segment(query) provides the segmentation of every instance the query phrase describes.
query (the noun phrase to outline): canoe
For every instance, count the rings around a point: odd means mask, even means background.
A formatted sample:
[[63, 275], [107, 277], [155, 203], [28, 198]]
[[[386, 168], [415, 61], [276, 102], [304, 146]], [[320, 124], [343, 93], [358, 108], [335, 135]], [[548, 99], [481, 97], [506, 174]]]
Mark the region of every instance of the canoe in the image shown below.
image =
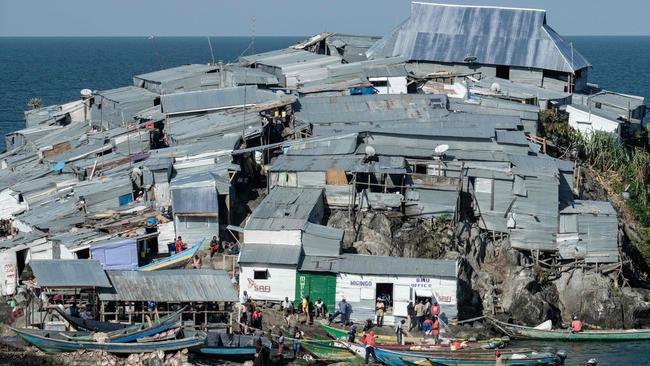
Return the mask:
[[174, 340], [169, 340], [153, 342], [135, 343], [106, 343], [90, 341], [72, 341], [65, 338], [55, 332], [50, 331], [26, 329], [18, 329], [12, 328], [20, 337], [28, 343], [47, 353], [66, 352], [71, 352], [79, 350], [102, 350], [111, 353], [125, 354], [154, 352], [159, 350], [166, 351], [175, 351], [186, 348], [198, 347], [204, 344], [206, 338], [202, 337], [192, 337]]
[[62, 317], [69, 323], [79, 330], [107, 332], [123, 329], [131, 325], [129, 324], [103, 322], [90, 319], [85, 319], [68, 314], [64, 311], [58, 307], [53, 308], [56, 310], [58, 314]]
[[[263, 345], [269, 348], [273, 348], [271, 342], [265, 337], [261, 337], [250, 335], [236, 335], [238, 334], [229, 335], [223, 331], [208, 331], [205, 344], [201, 347], [194, 350], [194, 351], [203, 355], [224, 358], [251, 359], [255, 356], [256, 350], [256, 342], [261, 339]], [[192, 334], [187, 331], [186, 334]]]
[[151, 271], [163, 269], [168, 269], [181, 268], [185, 266], [192, 258], [198, 251], [202, 246], [205, 240], [206, 239], [202, 239], [199, 243], [192, 247], [163, 259], [138, 268], [138, 271]]
[[302, 348], [317, 359], [325, 361], [351, 362], [357, 359], [358, 357], [348, 349], [339, 344], [335, 341], [319, 338], [301, 341]]
[[[507, 338], [498, 338], [477, 342], [469, 342], [468, 345], [475, 348], [482, 348], [489, 349], [502, 346], [508, 343], [511, 339]], [[331, 337], [337, 340], [347, 341], [348, 337], [347, 330], [322, 323], [317, 324]], [[387, 345], [396, 345], [397, 340], [396, 336], [386, 335], [376, 335], [376, 340], [378, 344]], [[403, 337], [404, 343], [409, 344], [418, 344], [422, 343], [423, 339], [422, 337]], [[432, 347], [436, 346], [430, 345]]]
[[[149, 337], [176, 327], [179, 320], [185, 308], [185, 306], [175, 312], [162, 317], [157, 321], [152, 321], [150, 327], [148, 323], [138, 323], [125, 328], [109, 332], [102, 335], [106, 342], [111, 343], [125, 343], [134, 341], [143, 338]], [[85, 332], [75, 332], [71, 333], [61, 332], [62, 336], [70, 341], [74, 341], [95, 342], [94, 338], [96, 334]]]
[[650, 329], [612, 330], [586, 330], [577, 333], [573, 333], [568, 330], [545, 330], [506, 323], [490, 318], [489, 320], [499, 329], [510, 337], [520, 339], [560, 340], [565, 341], [619, 341], [650, 340]]
[[[402, 352], [387, 350], [376, 346], [375, 353], [379, 361], [387, 365], [394, 366], [403, 366], [415, 364], [425, 366], [478, 366], [495, 365], [495, 358], [494, 354], [488, 355], [456, 355], [454, 352], [444, 356], [438, 355], [430, 355], [407, 352]], [[536, 354], [520, 355], [525, 358], [519, 358], [513, 355], [504, 355], [503, 360], [503, 365], [559, 365], [561, 361], [558, 356], [548, 353]], [[365, 346], [343, 342], [351, 350], [360, 356], [365, 357]]]

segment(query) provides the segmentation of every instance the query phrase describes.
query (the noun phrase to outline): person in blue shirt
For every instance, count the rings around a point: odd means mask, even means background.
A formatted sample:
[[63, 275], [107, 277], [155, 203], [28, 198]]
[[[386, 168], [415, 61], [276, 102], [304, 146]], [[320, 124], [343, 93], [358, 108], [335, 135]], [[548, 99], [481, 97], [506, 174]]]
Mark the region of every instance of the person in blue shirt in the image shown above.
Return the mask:
[[348, 342], [354, 343], [355, 342], [356, 334], [357, 330], [355, 325], [351, 322], [348, 322], [347, 326], [348, 325], [349, 326], [347, 334], [348, 334]]

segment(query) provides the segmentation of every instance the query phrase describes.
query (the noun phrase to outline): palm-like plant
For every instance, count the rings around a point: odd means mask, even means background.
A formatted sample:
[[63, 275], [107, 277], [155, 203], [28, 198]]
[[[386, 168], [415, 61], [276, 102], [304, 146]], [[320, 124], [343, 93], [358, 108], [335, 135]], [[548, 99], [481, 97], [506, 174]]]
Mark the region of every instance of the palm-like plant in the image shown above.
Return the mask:
[[33, 110], [38, 109], [42, 107], [43, 103], [42, 99], [37, 97], [33, 97], [35, 98], [32, 98], [28, 101], [27, 106], [31, 108]]

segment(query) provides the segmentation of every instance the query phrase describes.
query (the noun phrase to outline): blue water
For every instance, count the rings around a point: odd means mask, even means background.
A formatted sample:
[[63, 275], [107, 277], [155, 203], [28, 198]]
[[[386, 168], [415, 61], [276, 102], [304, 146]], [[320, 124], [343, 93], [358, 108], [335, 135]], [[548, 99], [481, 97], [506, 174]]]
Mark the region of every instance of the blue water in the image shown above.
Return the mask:
[[[29, 99], [33, 97], [40, 97], [46, 105], [57, 104], [79, 98], [79, 91], [84, 88], [102, 90], [131, 84], [133, 75], [188, 63], [206, 63], [212, 60], [206, 37], [168, 37], [149, 39], [145, 37], [120, 38], [110, 37], [69, 38], [65, 37], [38, 37], [34, 38], [0, 38], [0, 136], [23, 127], [23, 112]], [[650, 68], [650, 36], [628, 37], [599, 37], [567, 37], [574, 45], [593, 65], [590, 76], [591, 81], [611, 90], [644, 96], [650, 100], [650, 78], [647, 73]], [[212, 43], [215, 60], [232, 61], [246, 51], [251, 39], [244, 37], [212, 37]], [[252, 48], [257, 53], [285, 47], [305, 37], [257, 37]], [[4, 148], [4, 139], [0, 137], [0, 149]]]

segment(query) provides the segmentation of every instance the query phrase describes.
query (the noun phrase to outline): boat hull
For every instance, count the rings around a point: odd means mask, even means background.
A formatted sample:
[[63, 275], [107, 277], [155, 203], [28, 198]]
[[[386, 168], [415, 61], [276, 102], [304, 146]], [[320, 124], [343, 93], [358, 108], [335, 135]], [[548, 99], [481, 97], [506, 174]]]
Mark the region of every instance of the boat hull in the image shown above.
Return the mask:
[[85, 319], [67, 314], [62, 310], [57, 307], [55, 309], [59, 315], [60, 315], [68, 322], [73, 325], [76, 329], [81, 330], [91, 331], [108, 332], [122, 329], [126, 328], [130, 326], [130, 324], [114, 323], [104, 322], [93, 320]]
[[513, 338], [522, 339], [552, 340], [567, 341], [623, 341], [650, 340], [650, 329], [638, 330], [621, 330], [585, 331], [573, 333], [568, 330], [542, 330], [529, 327], [514, 325], [494, 320], [492, 320], [496, 327]]
[[166, 269], [172, 269], [184, 267], [192, 258], [198, 251], [202, 247], [204, 240], [203, 240], [193, 247], [185, 250], [180, 253], [175, 254], [162, 260], [154, 262], [144, 266], [138, 268], [139, 271], [150, 271]]
[[100, 350], [112, 353], [123, 354], [155, 352], [159, 350], [166, 351], [175, 351], [181, 349], [198, 347], [204, 344], [205, 339], [199, 337], [185, 338], [177, 340], [155, 342], [137, 343], [105, 343], [85, 341], [71, 341], [49, 337], [47, 333], [43, 334], [39, 334], [25, 330], [21, 330], [13, 329], [19, 336], [28, 343], [47, 353], [70, 352], [81, 350]]

